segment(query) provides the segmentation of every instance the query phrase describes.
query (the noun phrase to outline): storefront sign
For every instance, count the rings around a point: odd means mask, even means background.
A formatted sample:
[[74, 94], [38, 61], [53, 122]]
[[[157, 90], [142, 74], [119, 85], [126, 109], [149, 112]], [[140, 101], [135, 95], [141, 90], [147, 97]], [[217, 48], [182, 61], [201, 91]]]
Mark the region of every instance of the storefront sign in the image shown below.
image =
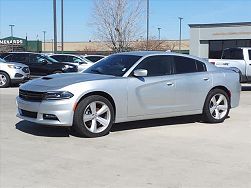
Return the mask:
[[7, 45], [11, 44], [16, 45], [22, 45], [23, 44], [23, 40], [0, 40], [0, 46], [2, 44], [3, 45]]

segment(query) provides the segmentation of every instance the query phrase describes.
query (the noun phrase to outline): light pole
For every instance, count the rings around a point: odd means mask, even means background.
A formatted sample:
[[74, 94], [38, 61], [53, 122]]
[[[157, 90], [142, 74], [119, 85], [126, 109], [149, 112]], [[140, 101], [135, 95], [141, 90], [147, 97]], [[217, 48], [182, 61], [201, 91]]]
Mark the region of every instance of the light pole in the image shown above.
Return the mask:
[[147, 0], [147, 37], [146, 38], [147, 42], [146, 46], [146, 50], [148, 50], [149, 36], [149, 0]]
[[162, 28], [158, 27], [158, 32], [159, 36], [158, 37], [160, 41], [160, 35], [161, 37], [160, 32]]
[[53, 0], [53, 14], [54, 28], [54, 53], [57, 53], [57, 24], [56, 9], [56, 0]]
[[182, 17], [178, 17], [180, 25], [180, 29], [179, 38], [179, 52], [181, 52], [181, 31], [182, 33], [181, 23], [183, 18]]
[[11, 29], [11, 33], [12, 47], [12, 53], [14, 51], [13, 40], [13, 27], [16, 25], [11, 24], [9, 25]]
[[61, 0], [61, 53], [65, 52], [64, 51], [64, 31], [63, 33], [64, 25], [64, 20], [63, 22], [64, 18], [63, 20], [64, 16], [63, 18], [64, 13], [63, 2], [63, 0]]
[[44, 36], [43, 34], [44, 38], [44, 47], [43, 51], [45, 52], [45, 37], [46, 31], [43, 31]]

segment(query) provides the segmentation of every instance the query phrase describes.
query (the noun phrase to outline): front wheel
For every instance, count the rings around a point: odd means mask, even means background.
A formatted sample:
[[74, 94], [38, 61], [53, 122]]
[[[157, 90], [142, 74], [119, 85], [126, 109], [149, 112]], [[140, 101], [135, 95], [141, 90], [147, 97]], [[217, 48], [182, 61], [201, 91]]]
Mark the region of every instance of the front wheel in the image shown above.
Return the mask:
[[220, 89], [215, 89], [211, 91], [210, 91], [207, 97], [204, 105], [203, 114], [205, 121], [211, 123], [220, 123], [224, 121], [228, 115], [229, 114], [230, 106], [230, 101], [229, 97], [226, 92]]
[[110, 130], [114, 121], [114, 110], [109, 100], [108, 100], [104, 97], [97, 95], [94, 95], [87, 97], [84, 99], [78, 104], [74, 114], [73, 127], [80, 136], [87, 137], [98, 137], [106, 135]]
[[10, 86], [10, 78], [8, 74], [4, 72], [0, 72], [0, 88], [5, 88]]

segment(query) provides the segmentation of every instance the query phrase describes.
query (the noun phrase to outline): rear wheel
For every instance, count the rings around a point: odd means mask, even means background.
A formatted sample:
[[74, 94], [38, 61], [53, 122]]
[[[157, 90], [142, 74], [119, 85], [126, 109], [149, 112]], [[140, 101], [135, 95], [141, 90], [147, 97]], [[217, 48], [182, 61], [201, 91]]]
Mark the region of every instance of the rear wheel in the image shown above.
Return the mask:
[[8, 74], [4, 72], [0, 72], [0, 88], [2, 88], [9, 87], [10, 83], [10, 78]]
[[94, 95], [87, 97], [80, 102], [77, 106], [76, 110], [74, 114], [73, 128], [80, 136], [89, 137], [98, 137], [106, 135], [110, 130], [114, 121], [114, 111], [113, 107], [109, 101], [104, 97], [97, 95]]
[[205, 121], [211, 123], [220, 123], [224, 121], [228, 115], [229, 114], [230, 106], [230, 101], [229, 97], [225, 91], [220, 89], [215, 89], [211, 91], [210, 91], [207, 97], [204, 105], [203, 114]]

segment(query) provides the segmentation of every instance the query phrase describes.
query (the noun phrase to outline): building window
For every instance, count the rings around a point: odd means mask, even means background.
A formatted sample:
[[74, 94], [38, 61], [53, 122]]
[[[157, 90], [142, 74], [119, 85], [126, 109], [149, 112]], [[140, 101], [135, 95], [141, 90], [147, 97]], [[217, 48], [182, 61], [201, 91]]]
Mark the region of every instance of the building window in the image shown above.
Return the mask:
[[239, 40], [221, 40], [209, 41], [209, 58], [214, 59], [220, 59], [222, 54], [222, 51], [227, 48], [244, 47], [251, 47], [251, 40], [245, 40], [241, 39]]

